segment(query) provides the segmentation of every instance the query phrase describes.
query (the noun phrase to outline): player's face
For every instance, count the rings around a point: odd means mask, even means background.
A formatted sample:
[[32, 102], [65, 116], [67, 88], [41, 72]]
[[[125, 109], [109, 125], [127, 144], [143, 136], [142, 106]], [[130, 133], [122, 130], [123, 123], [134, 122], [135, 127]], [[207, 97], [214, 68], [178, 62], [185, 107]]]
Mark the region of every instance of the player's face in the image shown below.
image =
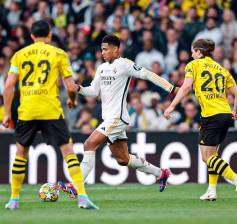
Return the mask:
[[107, 62], [108, 61], [112, 61], [118, 57], [119, 51], [118, 47], [111, 45], [110, 45], [107, 43], [102, 43], [101, 47], [103, 59]]
[[201, 50], [194, 49], [193, 46], [191, 50], [193, 59], [198, 59], [202, 57], [202, 55], [200, 51]]

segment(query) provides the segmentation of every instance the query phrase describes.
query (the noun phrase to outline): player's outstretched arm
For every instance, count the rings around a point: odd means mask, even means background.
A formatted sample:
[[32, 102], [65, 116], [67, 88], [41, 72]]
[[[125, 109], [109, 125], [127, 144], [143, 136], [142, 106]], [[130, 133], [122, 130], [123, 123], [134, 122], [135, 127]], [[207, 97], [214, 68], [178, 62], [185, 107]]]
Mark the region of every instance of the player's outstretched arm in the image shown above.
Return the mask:
[[165, 79], [161, 77], [155, 73], [150, 71], [146, 69], [144, 69], [144, 72], [145, 78], [152, 82], [156, 85], [159, 86], [165, 90], [170, 93], [177, 93], [178, 89], [178, 87], [176, 87], [169, 82]]
[[192, 88], [193, 80], [192, 78], [185, 78], [183, 85], [182, 85], [174, 99], [167, 109], [165, 110], [164, 115], [165, 118], [168, 119], [171, 117], [171, 113], [174, 111], [176, 106], [180, 103], [183, 98], [184, 97], [190, 92]]
[[165, 79], [161, 77], [153, 72], [146, 69], [137, 65], [132, 61], [127, 59], [125, 59], [125, 63], [127, 66], [127, 71], [130, 76], [142, 79], [151, 81], [152, 82], [156, 85], [159, 86], [165, 90], [170, 93], [176, 93], [178, 89], [170, 83]]
[[99, 95], [100, 91], [100, 72], [98, 70], [100, 69], [98, 69], [93, 80], [90, 85], [91, 86], [86, 87], [80, 86], [78, 89], [78, 93], [79, 93], [85, 96], [97, 97]]
[[14, 90], [16, 83], [18, 79], [18, 75], [16, 74], [11, 74], [9, 75], [8, 76], [5, 84], [4, 97], [4, 105], [5, 111], [4, 118], [2, 124], [7, 128], [8, 128], [10, 123], [11, 117], [11, 107], [14, 95]]

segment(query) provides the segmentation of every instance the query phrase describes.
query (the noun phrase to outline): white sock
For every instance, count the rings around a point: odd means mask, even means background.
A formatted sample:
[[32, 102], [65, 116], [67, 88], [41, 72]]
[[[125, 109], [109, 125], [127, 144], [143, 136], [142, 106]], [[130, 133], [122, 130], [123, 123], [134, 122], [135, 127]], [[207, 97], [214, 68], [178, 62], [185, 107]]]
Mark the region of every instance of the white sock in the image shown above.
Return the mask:
[[144, 159], [134, 155], [130, 154], [130, 157], [128, 165], [129, 167], [134, 168], [140, 171], [148, 174], [152, 174], [157, 177], [160, 177], [162, 173], [161, 168], [155, 166], [148, 162]]
[[216, 192], [216, 186], [210, 186], [209, 184], [208, 189], [209, 190], [213, 192]]
[[237, 185], [237, 175], [236, 175], [233, 182], [234, 182], [235, 185]]
[[83, 175], [85, 181], [87, 177], [93, 168], [95, 163], [95, 151], [86, 151], [85, 150], [83, 159], [80, 165]]

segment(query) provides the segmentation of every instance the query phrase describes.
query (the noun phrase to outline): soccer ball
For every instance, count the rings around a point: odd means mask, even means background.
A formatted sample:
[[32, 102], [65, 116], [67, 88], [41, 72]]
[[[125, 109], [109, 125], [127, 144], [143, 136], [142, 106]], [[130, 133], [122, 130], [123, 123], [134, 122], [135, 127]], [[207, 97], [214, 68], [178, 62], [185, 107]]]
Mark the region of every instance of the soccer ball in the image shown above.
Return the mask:
[[46, 183], [42, 185], [39, 190], [38, 195], [39, 193], [39, 199], [40, 197], [41, 201], [46, 202], [56, 202], [58, 200], [59, 196], [59, 189], [57, 185], [50, 183]]

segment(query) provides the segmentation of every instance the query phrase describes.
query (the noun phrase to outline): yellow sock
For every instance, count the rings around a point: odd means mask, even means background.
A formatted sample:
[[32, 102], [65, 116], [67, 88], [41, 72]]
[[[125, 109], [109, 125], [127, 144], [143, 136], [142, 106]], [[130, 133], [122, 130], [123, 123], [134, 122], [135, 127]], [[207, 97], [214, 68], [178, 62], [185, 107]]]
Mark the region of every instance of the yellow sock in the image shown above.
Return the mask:
[[207, 165], [214, 170], [217, 174], [221, 175], [225, 178], [231, 181], [235, 181], [234, 180], [237, 176], [237, 174], [233, 171], [228, 163], [227, 163], [221, 158], [218, 156], [214, 155], [207, 159]]
[[228, 165], [223, 172], [222, 176], [229, 180], [234, 181], [237, 175], [231, 168], [229, 165]]
[[209, 167], [208, 170], [209, 184], [210, 187], [216, 187], [218, 182], [218, 178], [219, 176], [213, 169]]
[[66, 161], [68, 166], [69, 173], [73, 181], [73, 183], [76, 189], [78, 194], [81, 195], [86, 195], [84, 184], [84, 182], [83, 175], [81, 171], [80, 164], [76, 155], [74, 154], [70, 154], [66, 157]]
[[19, 156], [16, 156], [14, 163], [13, 162], [12, 175], [11, 194], [11, 198], [19, 198], [20, 189], [21, 189], [25, 177], [26, 167], [27, 159], [23, 158]]

